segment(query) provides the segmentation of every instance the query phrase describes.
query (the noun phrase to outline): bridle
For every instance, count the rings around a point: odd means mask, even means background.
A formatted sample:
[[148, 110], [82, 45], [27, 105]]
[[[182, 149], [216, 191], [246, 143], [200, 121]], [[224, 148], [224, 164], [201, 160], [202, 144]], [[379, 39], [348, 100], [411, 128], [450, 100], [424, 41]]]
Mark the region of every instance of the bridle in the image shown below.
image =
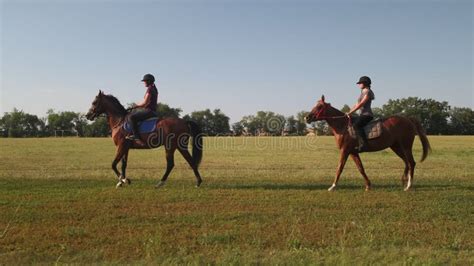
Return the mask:
[[[121, 118], [117, 123], [109, 125], [111, 126], [111, 130], [115, 130], [117, 128], [122, 125], [125, 119], [125, 116]], [[108, 118], [108, 115], [104, 112], [102, 112], [103, 114], [95, 116], [97, 117], [102, 116], [106, 116], [104, 117]], [[96, 113], [98, 112], [97, 109], [99, 109], [95, 105], [93, 110], [95, 114]]]
[[315, 114], [313, 114], [313, 119], [317, 121], [320, 120], [335, 119], [348, 118], [348, 121], [349, 125], [352, 125], [352, 119], [351, 117], [346, 115], [338, 116], [327, 116], [326, 113], [327, 109], [332, 106], [328, 103], [323, 103], [323, 107]]

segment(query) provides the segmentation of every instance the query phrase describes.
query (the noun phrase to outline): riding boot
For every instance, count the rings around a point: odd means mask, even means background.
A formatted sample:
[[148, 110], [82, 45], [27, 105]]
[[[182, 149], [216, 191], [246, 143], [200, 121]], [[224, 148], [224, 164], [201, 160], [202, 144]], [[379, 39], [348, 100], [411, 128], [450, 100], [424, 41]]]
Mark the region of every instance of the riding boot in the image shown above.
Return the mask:
[[142, 147], [146, 146], [146, 143], [140, 138], [134, 135], [130, 135], [126, 137], [126, 139], [134, 143], [138, 146]]
[[368, 142], [366, 134], [364, 129], [360, 129], [359, 132], [359, 145], [358, 150], [359, 152], [363, 152], [367, 150]]
[[130, 140], [135, 142], [136, 144], [140, 146], [144, 146], [145, 144], [141, 139], [139, 133], [139, 126], [137, 122], [133, 121], [132, 122], [132, 135], [127, 136], [126, 138]]

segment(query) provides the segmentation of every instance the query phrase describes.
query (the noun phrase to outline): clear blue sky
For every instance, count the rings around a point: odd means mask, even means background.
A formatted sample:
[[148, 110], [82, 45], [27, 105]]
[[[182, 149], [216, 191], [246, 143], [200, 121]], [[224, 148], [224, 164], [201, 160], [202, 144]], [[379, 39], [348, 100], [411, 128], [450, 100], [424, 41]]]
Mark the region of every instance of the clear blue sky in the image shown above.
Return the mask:
[[11, 111], [13, 106], [44, 117], [48, 108], [86, 112], [99, 88], [116, 96], [124, 103], [142, 100], [144, 89], [139, 81], [143, 74], [150, 72], [157, 75], [161, 101], [183, 108], [185, 113], [206, 108], [220, 108], [235, 121], [259, 110], [270, 110], [287, 115], [310, 109], [323, 92], [328, 101], [338, 107], [355, 102], [359, 92], [354, 83], [362, 75], [371, 75], [376, 96], [375, 106], [382, 106], [388, 99], [415, 96], [446, 100], [453, 106], [474, 107], [473, 84], [473, 1], [315, 1], [198, 1], [37, 1], [4, 1], [1, 6], [1, 112]]

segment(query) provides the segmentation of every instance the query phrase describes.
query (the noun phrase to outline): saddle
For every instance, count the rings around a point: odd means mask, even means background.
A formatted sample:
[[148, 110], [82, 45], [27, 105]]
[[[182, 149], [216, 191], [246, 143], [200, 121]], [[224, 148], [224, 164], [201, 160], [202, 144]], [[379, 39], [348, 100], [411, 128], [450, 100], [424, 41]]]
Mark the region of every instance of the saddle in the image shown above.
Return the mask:
[[[158, 121], [158, 117], [153, 117], [148, 119], [147, 119], [138, 123], [139, 129], [139, 133], [142, 134], [150, 133], [156, 130], [156, 126]], [[132, 127], [133, 129], [132, 123], [130, 120], [130, 116], [127, 116], [124, 122], [122, 127], [124, 131], [128, 133], [132, 133]]]
[[[365, 133], [367, 137], [368, 140], [377, 138], [381, 135], [383, 128], [382, 122], [384, 122], [380, 119], [377, 119], [370, 122], [364, 127]], [[349, 126], [348, 129], [349, 134], [352, 138], [356, 139], [359, 137], [357, 133], [357, 132], [353, 126]]]

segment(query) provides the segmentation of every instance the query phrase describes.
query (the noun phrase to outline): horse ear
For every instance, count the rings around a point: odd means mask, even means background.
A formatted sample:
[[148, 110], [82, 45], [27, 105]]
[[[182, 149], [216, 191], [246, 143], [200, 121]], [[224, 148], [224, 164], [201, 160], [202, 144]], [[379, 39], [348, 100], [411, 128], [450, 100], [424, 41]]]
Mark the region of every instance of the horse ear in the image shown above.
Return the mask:
[[321, 100], [324, 104], [325, 100], [325, 96], [323, 94], [321, 97]]
[[99, 91], [99, 95], [102, 95], [103, 93], [100, 89]]

